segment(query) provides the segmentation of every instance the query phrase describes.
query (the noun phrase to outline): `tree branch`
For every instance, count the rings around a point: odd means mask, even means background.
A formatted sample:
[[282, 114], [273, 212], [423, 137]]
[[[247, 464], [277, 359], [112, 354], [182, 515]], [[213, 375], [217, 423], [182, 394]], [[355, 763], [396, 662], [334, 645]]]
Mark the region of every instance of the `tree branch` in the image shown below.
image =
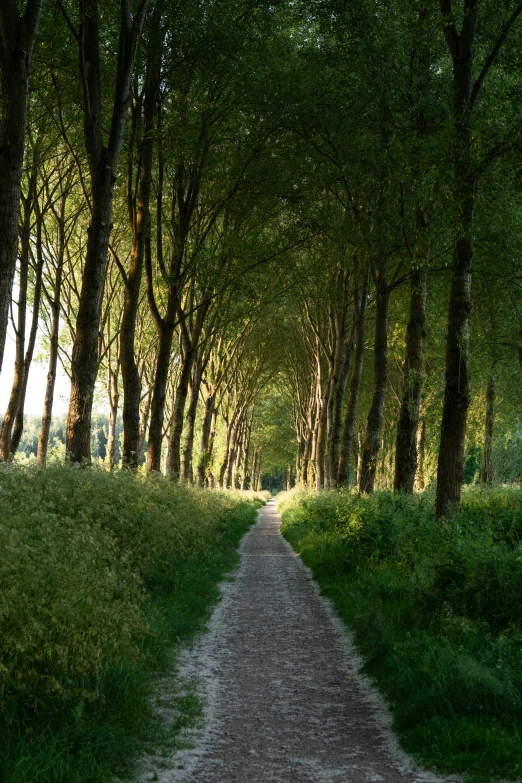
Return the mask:
[[473, 86], [470, 101], [470, 106], [472, 109], [482, 85], [485, 79], [510, 31], [513, 26], [522, 12], [522, 3], [519, 3], [508, 20], [504, 24], [503, 28], [483, 66], [482, 69]]

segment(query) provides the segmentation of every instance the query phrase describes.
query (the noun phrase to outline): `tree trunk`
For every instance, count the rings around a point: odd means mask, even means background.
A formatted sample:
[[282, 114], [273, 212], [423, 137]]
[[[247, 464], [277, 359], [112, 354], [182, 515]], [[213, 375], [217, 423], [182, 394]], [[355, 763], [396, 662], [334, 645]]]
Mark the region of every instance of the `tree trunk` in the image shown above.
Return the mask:
[[197, 407], [199, 398], [201, 383], [201, 364], [198, 359], [194, 365], [193, 377], [190, 386], [190, 395], [183, 436], [184, 440], [182, 470], [182, 479], [191, 483], [194, 483], [193, 471], [192, 467], [194, 436]]
[[218, 481], [220, 489], [226, 489], [226, 483], [225, 478], [229, 459], [230, 447], [231, 431], [231, 427], [229, 421], [223, 416], [227, 429], [226, 430], [226, 439], [225, 450], [222, 463], [220, 468]]
[[0, 44], [0, 77], [1, 81], [0, 98], [0, 371], [2, 366], [17, 255], [21, 192], [21, 185], [27, 110], [28, 83], [33, 51], [41, 10], [42, 0], [27, 0], [23, 17], [19, 13], [16, 2], [0, 2], [0, 28], [2, 32]]
[[424, 415], [421, 415], [418, 426], [417, 433], [417, 453], [418, 457], [417, 461], [416, 484], [416, 489], [422, 492], [425, 488], [425, 476], [424, 472], [425, 452], [426, 424], [426, 419]]
[[327, 404], [328, 388], [325, 393], [319, 392], [320, 396], [318, 400], [317, 433], [315, 463], [316, 489], [319, 490], [323, 489], [325, 485], [325, 458], [326, 446], [327, 424]]
[[113, 472], [115, 464], [116, 431], [117, 423], [117, 419], [119, 403], [118, 378], [117, 370], [116, 372], [109, 368], [108, 379], [109, 415], [109, 419], [108, 434], [106, 450], [106, 461], [109, 471]]
[[144, 446], [148, 423], [151, 403], [151, 390], [148, 390], [145, 396], [145, 402], [142, 408], [140, 415], [139, 446], [138, 444], [138, 462], [140, 461], [143, 453]]
[[349, 486], [350, 474], [350, 464], [353, 448], [355, 427], [359, 395], [361, 383], [364, 358], [365, 338], [365, 324], [368, 292], [369, 274], [366, 270], [362, 286], [358, 286], [354, 294], [355, 320], [355, 341], [352, 371], [350, 382], [349, 397], [345, 416], [340, 451], [338, 473], [338, 486]]
[[183, 431], [185, 407], [189, 389], [189, 384], [194, 358], [194, 349], [190, 346], [186, 346], [181, 363], [181, 368], [175, 395], [173, 411], [173, 417], [170, 435], [171, 452], [168, 467], [168, 477], [172, 480], [180, 480], [182, 476], [181, 469], [181, 440]]
[[389, 291], [386, 280], [385, 269], [384, 265], [376, 270], [376, 316], [374, 350], [374, 386], [372, 400], [367, 422], [366, 434], [362, 449], [359, 482], [359, 491], [366, 493], [372, 493], [374, 485], [383, 416], [387, 377], [387, 330]]
[[209, 454], [209, 448], [211, 433], [213, 416], [215, 408], [215, 395], [211, 392], [207, 390], [207, 396], [205, 402], [205, 408], [201, 430], [200, 443], [200, 451], [197, 469], [197, 487], [204, 487], [206, 481], [210, 455]]
[[233, 424], [231, 430], [229, 445], [228, 457], [226, 469], [226, 480], [225, 487], [229, 488], [233, 487], [233, 479], [234, 465], [237, 453], [238, 437], [238, 431], [241, 423], [240, 416], [238, 416], [233, 420]]
[[464, 472], [464, 451], [467, 415], [469, 404], [469, 341], [468, 330], [471, 307], [471, 283], [473, 252], [473, 241], [472, 237], [475, 181], [471, 149], [471, 125], [472, 105], [471, 100], [473, 57], [479, 3], [473, 3], [464, 15], [462, 33], [458, 34], [452, 20], [447, 18], [447, 0], [441, 0], [444, 30], [453, 61], [453, 123], [454, 127], [453, 174], [453, 190], [455, 217], [455, 231], [452, 276], [447, 328], [445, 387], [437, 474], [436, 517], [440, 518], [459, 502]]
[[110, 237], [112, 229], [113, 196], [117, 167], [124, 135], [130, 94], [130, 86], [135, 57], [149, 0], [144, 0], [133, 19], [130, 4], [122, 3], [119, 31], [117, 70], [109, 139], [106, 147], [102, 133], [102, 77], [100, 67], [100, 39], [98, 1], [82, 5], [78, 36], [80, 72], [84, 98], [84, 138], [90, 173], [92, 213], [88, 233], [86, 254], [71, 362], [71, 393], [67, 420], [66, 447], [68, 456], [74, 463], [90, 459], [90, 433], [93, 398], [98, 366], [98, 336]]
[[66, 442], [67, 455], [72, 462], [80, 462], [91, 459], [90, 429], [94, 389], [98, 369], [99, 327], [110, 236], [112, 228], [112, 205], [115, 177], [108, 161], [104, 160], [103, 167], [98, 173], [98, 181], [92, 201], [93, 211], [88, 233], [86, 256], [71, 362], [71, 390], [67, 421]]
[[147, 65], [143, 109], [143, 135], [139, 158], [138, 189], [136, 205], [132, 197], [133, 187], [133, 176], [132, 157], [134, 150], [130, 150], [130, 159], [128, 185], [129, 212], [132, 234], [132, 244], [130, 264], [125, 280], [124, 299], [120, 339], [120, 357], [124, 397], [123, 402], [123, 446], [122, 463], [132, 467], [138, 467], [140, 456], [140, 412], [141, 380], [135, 357], [135, 344], [136, 321], [140, 297], [146, 246], [150, 233], [150, 204], [154, 142], [154, 125], [160, 76], [160, 63], [161, 47], [153, 33], [151, 51]]
[[53, 293], [53, 298], [50, 304], [51, 314], [50, 345], [50, 350], [42, 419], [38, 443], [37, 460], [40, 465], [45, 466], [46, 462], [52, 414], [58, 357], [61, 294], [65, 249], [65, 197], [63, 197], [60, 211], [59, 232], [59, 245], [55, 279]]
[[486, 485], [491, 485], [493, 477], [492, 456], [493, 432], [494, 424], [495, 382], [493, 372], [491, 372], [488, 378], [486, 397], [486, 411], [485, 420], [484, 441], [483, 456], [481, 472], [481, 484]]
[[259, 451], [257, 447], [255, 447], [252, 461], [251, 476], [251, 484], [250, 488], [256, 492], [257, 471], [257, 467], [259, 455]]
[[147, 471], [159, 472], [161, 467], [161, 455], [163, 436], [163, 426], [165, 409], [167, 385], [170, 368], [170, 363], [175, 321], [175, 304], [174, 297], [169, 293], [169, 300], [167, 304], [167, 314], [162, 326], [160, 334], [159, 346], [154, 377], [154, 382], [152, 395], [147, 455]]
[[17, 412], [19, 408], [23, 387], [25, 350], [27, 306], [27, 298], [30, 246], [31, 230], [31, 218], [33, 210], [32, 194], [29, 194], [24, 205], [24, 219], [22, 229], [18, 300], [17, 309], [16, 343], [14, 373], [10, 396], [6, 412], [4, 416], [0, 430], [0, 459], [7, 461], [12, 453], [11, 444], [12, 432]]
[[[423, 376], [423, 357], [425, 334], [427, 276], [427, 245], [425, 250], [415, 258], [411, 278], [410, 312], [406, 336], [403, 391], [397, 430], [395, 471], [393, 487], [395, 491], [403, 490], [410, 494], [413, 492], [417, 463], [416, 438], [418, 425]], [[419, 209], [417, 216], [417, 235], [425, 229], [424, 219]]]
[[22, 386], [11, 439], [11, 453], [14, 455], [18, 449], [24, 429], [24, 410], [28, 383], [28, 379], [36, 343], [41, 298], [44, 257], [42, 250], [41, 237], [41, 222], [37, 230], [37, 241], [38, 251], [35, 282], [34, 295], [32, 306], [32, 315], [31, 326], [23, 365]]

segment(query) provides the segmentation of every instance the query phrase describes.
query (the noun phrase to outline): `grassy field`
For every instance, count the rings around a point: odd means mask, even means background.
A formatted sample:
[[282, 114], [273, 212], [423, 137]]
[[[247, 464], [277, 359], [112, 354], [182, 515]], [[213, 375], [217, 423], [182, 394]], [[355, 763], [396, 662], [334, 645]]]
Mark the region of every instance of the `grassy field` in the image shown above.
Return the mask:
[[295, 492], [280, 496], [279, 505], [283, 520], [283, 534], [312, 569], [323, 593], [332, 600], [338, 613], [353, 631], [367, 671], [389, 702], [402, 746], [419, 760], [442, 771], [459, 774], [469, 781], [488, 783], [498, 779], [518, 780], [522, 779], [522, 492], [519, 488], [467, 489], [460, 511], [451, 521], [434, 522], [432, 495], [410, 497], [383, 492], [364, 497], [342, 492]]
[[[149, 697], [159, 673], [172, 665], [174, 651], [201, 630], [219, 596], [217, 584], [237, 563], [236, 547], [245, 531], [250, 527], [263, 500], [247, 493], [204, 492], [160, 479], [138, 479], [124, 472], [111, 475], [102, 470], [52, 466], [44, 471], [32, 466], [0, 469], [0, 782], [8, 783], [100, 783], [128, 773], [142, 747], [161, 736]], [[198, 710], [188, 697], [181, 706], [180, 725]]]

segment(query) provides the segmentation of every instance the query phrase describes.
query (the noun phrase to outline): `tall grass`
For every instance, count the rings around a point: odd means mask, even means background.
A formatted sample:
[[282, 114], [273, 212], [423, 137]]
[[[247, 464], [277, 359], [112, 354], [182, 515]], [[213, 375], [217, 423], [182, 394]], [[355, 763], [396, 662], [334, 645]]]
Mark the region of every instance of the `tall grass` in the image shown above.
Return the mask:
[[151, 687], [159, 671], [172, 663], [172, 650], [202, 628], [218, 595], [217, 583], [235, 563], [237, 543], [255, 518], [255, 509], [264, 501], [236, 493], [203, 492], [158, 478], [138, 479], [126, 472], [111, 475], [102, 470], [52, 466], [44, 471], [32, 465], [0, 469], [0, 782], [5, 783], [79, 783], [105, 781], [132, 768], [138, 750], [157, 732], [150, 704]]
[[450, 522], [433, 520], [431, 494], [411, 497], [382, 492], [366, 498], [348, 493], [293, 493], [280, 500], [284, 534], [314, 572], [323, 592], [331, 598], [340, 616], [352, 627], [367, 670], [389, 701], [401, 744], [420, 760], [445, 772], [458, 773], [473, 781], [516, 780], [522, 779], [522, 492], [519, 488], [471, 489], [465, 493], [461, 509]]

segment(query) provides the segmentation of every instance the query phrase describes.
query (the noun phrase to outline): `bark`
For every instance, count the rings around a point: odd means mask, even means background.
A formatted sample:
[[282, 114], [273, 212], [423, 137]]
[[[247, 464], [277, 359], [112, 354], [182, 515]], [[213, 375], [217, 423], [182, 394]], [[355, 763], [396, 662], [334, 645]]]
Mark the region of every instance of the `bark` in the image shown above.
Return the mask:
[[495, 381], [493, 372], [489, 373], [486, 395], [486, 407], [483, 456], [481, 472], [481, 483], [484, 485], [491, 485], [493, 477], [492, 453], [494, 422], [495, 408], [494, 410], [495, 396]]
[[522, 2], [516, 5], [487, 56], [477, 77], [473, 81], [474, 50], [480, 0], [465, 0], [461, 32], [457, 30], [451, 0], [440, 0], [441, 19], [448, 49], [452, 58], [453, 128], [453, 197], [455, 217], [453, 264], [447, 329], [445, 386], [437, 475], [436, 518], [444, 517], [459, 501], [464, 472], [464, 451], [469, 395], [469, 346], [468, 333], [471, 304], [471, 286], [473, 251], [473, 220], [476, 177], [472, 151], [472, 119], [474, 106], [485, 79], [510, 31], [522, 13]]
[[18, 449], [24, 429], [24, 409], [30, 369], [36, 344], [42, 287], [42, 283], [44, 260], [42, 249], [41, 224], [41, 216], [39, 216], [39, 222], [37, 230], [37, 259], [34, 294], [32, 306], [32, 315], [31, 324], [23, 366], [22, 379], [22, 386], [11, 439], [11, 454], [14, 455]]
[[234, 471], [234, 467], [238, 445], [239, 428], [241, 424], [240, 414], [234, 418], [231, 430], [229, 444], [228, 457], [225, 476], [225, 487], [229, 488], [233, 487]]
[[34, 45], [38, 28], [42, 4], [41, 0], [27, 0], [23, 15], [18, 10], [18, 3], [13, 0], [4, 0], [0, 5], [0, 99], [1, 103], [0, 110], [0, 371], [2, 366], [18, 248], [18, 238], [21, 192], [21, 184], [27, 111], [28, 83]]
[[346, 389], [347, 382], [352, 368], [354, 353], [354, 339], [355, 333], [352, 332], [346, 346], [344, 360], [339, 379], [335, 385], [334, 390], [334, 404], [331, 425], [330, 446], [328, 456], [329, 460], [330, 488], [336, 488], [339, 484], [338, 470], [341, 448], [343, 429], [343, 405]]
[[[42, 218], [36, 199], [36, 168], [34, 167], [29, 183], [27, 196], [24, 200], [24, 216], [21, 233], [20, 273], [19, 278], [17, 312], [15, 365], [9, 401], [0, 431], [0, 458], [6, 460], [17, 451], [21, 439], [24, 425], [24, 408], [28, 379], [35, 346], [42, 288], [42, 279], [44, 259], [42, 248]], [[36, 233], [36, 263], [31, 325], [26, 347], [27, 295], [29, 279], [29, 265], [33, 209], [37, 214]]]
[[338, 473], [338, 486], [349, 486], [350, 476], [350, 462], [353, 449], [355, 427], [359, 395], [361, 383], [364, 358], [365, 338], [365, 325], [368, 291], [369, 275], [368, 270], [364, 276], [362, 286], [358, 286], [354, 293], [355, 325], [354, 352], [348, 402], [344, 422], [340, 450]]
[[417, 491], [423, 491], [425, 488], [425, 477], [424, 473], [425, 451], [426, 425], [426, 420], [425, 416], [421, 415], [418, 426], [417, 435], [417, 453], [418, 457], [417, 461], [416, 484]]
[[251, 476], [251, 489], [255, 491], [256, 490], [257, 474], [257, 468], [259, 456], [259, 451], [257, 447], [255, 447], [252, 461]]
[[51, 316], [50, 341], [50, 351], [41, 426], [39, 435], [37, 456], [38, 464], [45, 466], [46, 462], [54, 396], [58, 358], [60, 313], [62, 281], [65, 255], [65, 197], [62, 197], [59, 219], [59, 240], [58, 253], [52, 299], [50, 303]]
[[173, 296], [169, 296], [169, 301], [167, 305], [167, 314], [161, 328], [158, 352], [155, 369], [151, 405], [147, 455], [147, 471], [159, 472], [161, 467], [161, 455], [163, 436], [163, 427], [168, 380], [170, 368], [170, 361], [175, 325], [175, 302]]
[[[160, 77], [160, 57], [161, 49], [158, 39], [153, 35], [146, 73], [143, 106], [143, 136], [139, 156], [139, 164], [136, 203], [133, 197], [133, 176], [132, 155], [134, 151], [131, 147], [128, 183], [129, 216], [132, 235], [132, 243], [130, 263], [125, 279], [124, 301], [120, 339], [120, 357], [124, 395], [123, 404], [123, 446], [122, 463], [132, 467], [137, 467], [141, 456], [140, 443], [140, 414], [141, 380], [135, 356], [135, 344], [136, 322], [140, 296], [147, 239], [150, 237], [150, 204], [154, 143], [154, 126]], [[157, 26], [156, 15], [153, 21]]]
[[254, 414], [254, 409], [246, 426], [243, 442], [243, 449], [242, 456], [243, 470], [241, 486], [241, 490], [246, 490], [248, 482], [248, 470], [250, 447], [250, 442], [252, 426]]
[[182, 477], [181, 466], [181, 440], [183, 431], [185, 407], [189, 389], [189, 384], [193, 366], [195, 353], [194, 348], [189, 338], [186, 338], [184, 348], [181, 359], [181, 368], [175, 395], [173, 411], [173, 417], [170, 435], [171, 452], [168, 467], [168, 475], [171, 480], [180, 480]]
[[194, 479], [192, 466], [194, 437], [197, 407], [200, 393], [202, 371], [201, 362], [198, 358], [194, 364], [194, 368], [192, 380], [190, 386], [190, 393], [189, 404], [185, 421], [184, 434], [183, 432], [184, 443], [182, 455], [182, 479], [194, 484]]
[[[469, 390], [469, 345], [468, 330], [471, 307], [471, 283], [473, 252], [473, 241], [472, 237], [475, 185], [471, 152], [472, 77], [473, 53], [479, 3], [468, 1], [468, 13], [464, 15], [462, 32], [458, 34], [452, 21], [443, 17], [444, 28], [453, 63], [453, 123], [454, 127], [453, 180], [455, 228], [452, 275], [447, 327], [445, 388], [437, 476], [436, 517], [440, 518], [459, 502], [464, 472], [464, 451], [467, 415], [470, 401]], [[443, 14], [448, 12], [447, 2], [443, 1], [440, 6]]]
[[222, 463], [220, 468], [218, 481], [220, 489], [226, 489], [226, 484], [225, 478], [227, 471], [227, 467], [229, 462], [230, 448], [231, 432], [231, 428], [228, 421], [225, 418], [225, 422], [227, 426], [226, 435], [226, 439], [225, 450]]
[[210, 456], [209, 452], [209, 448], [211, 440], [211, 436], [213, 416], [215, 409], [215, 395], [207, 390], [207, 394], [205, 402], [205, 409], [202, 423], [200, 439], [200, 452], [197, 469], [197, 487], [205, 487]]
[[106, 460], [109, 470], [113, 471], [115, 464], [116, 431], [119, 402], [118, 379], [118, 372], [109, 368], [108, 377], [109, 416], [108, 436], [106, 450]]
[[385, 268], [384, 264], [375, 271], [376, 293], [376, 316], [374, 350], [374, 385], [371, 405], [367, 421], [366, 433], [362, 449], [359, 477], [359, 491], [367, 493], [372, 493], [374, 486], [382, 424], [387, 378], [387, 332], [389, 291], [386, 280]]
[[316, 449], [315, 462], [316, 489], [321, 491], [325, 486], [325, 460], [326, 446], [327, 424], [327, 406], [326, 402], [328, 394], [328, 387], [324, 393], [319, 388], [317, 423]]
[[140, 415], [139, 445], [138, 448], [138, 461], [140, 461], [143, 453], [144, 446], [148, 423], [151, 404], [151, 392], [149, 389], [145, 396], [145, 402], [142, 408]]
[[217, 408], [215, 406], [212, 414], [210, 432], [209, 440], [207, 450], [207, 484], [211, 489], [215, 483], [214, 475], [209, 467], [211, 463], [216, 432], [216, 426], [218, 414]]
[[[423, 377], [423, 358], [425, 334], [427, 278], [427, 248], [416, 257], [411, 276], [410, 310], [406, 336], [403, 390], [397, 430], [395, 471], [393, 487], [396, 492], [402, 490], [410, 494], [413, 493], [417, 463], [416, 437], [418, 426]], [[418, 231], [422, 232], [425, 227], [423, 214], [417, 214]]]
[[108, 145], [104, 144], [102, 133], [102, 82], [100, 64], [100, 39], [98, 5], [97, 0], [82, 5], [78, 37], [80, 70], [84, 99], [84, 138], [90, 174], [91, 218], [88, 233], [86, 254], [71, 362], [71, 388], [66, 437], [67, 456], [75, 463], [90, 459], [90, 432], [93, 397], [98, 365], [98, 337], [112, 219], [113, 196], [117, 166], [123, 141], [130, 95], [130, 83], [137, 49], [148, 1], [144, 0], [132, 21], [130, 5], [122, 2], [120, 23], [116, 80]]
[[29, 187], [30, 191], [24, 202], [24, 216], [21, 234], [21, 247], [17, 309], [15, 361], [13, 379], [9, 401], [0, 430], [0, 459], [7, 461], [12, 453], [12, 432], [24, 389], [24, 370], [28, 287], [31, 229], [31, 221], [34, 204], [33, 197], [34, 177]]

